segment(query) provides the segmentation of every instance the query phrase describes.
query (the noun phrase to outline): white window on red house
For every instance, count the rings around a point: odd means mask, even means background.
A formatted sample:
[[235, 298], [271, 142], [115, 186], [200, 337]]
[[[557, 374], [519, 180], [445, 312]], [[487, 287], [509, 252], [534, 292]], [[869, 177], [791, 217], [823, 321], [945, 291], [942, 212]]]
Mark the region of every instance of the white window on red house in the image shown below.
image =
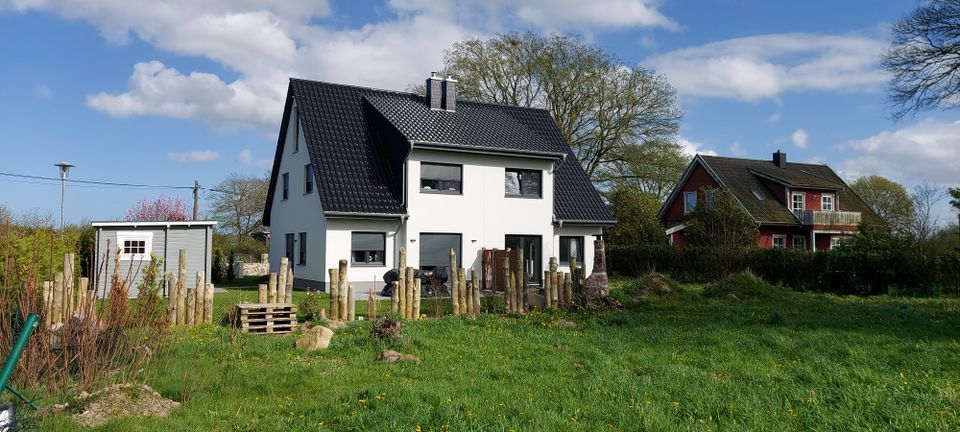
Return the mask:
[[691, 214], [696, 207], [697, 203], [697, 191], [692, 191], [690, 192], [684, 192], [684, 214]]
[[832, 236], [830, 240], [830, 248], [831, 250], [839, 246], [841, 246], [840, 245], [842, 241], [842, 237], [838, 236]]
[[772, 240], [772, 247], [776, 249], [782, 249], [786, 247], [786, 236], [781, 234], [782, 235], [773, 235]]
[[803, 211], [805, 208], [805, 198], [803, 193], [793, 193], [791, 196], [791, 210], [796, 211]]
[[823, 194], [821, 197], [821, 211], [835, 211], [834, 200], [834, 194]]
[[805, 243], [805, 236], [801, 235], [794, 235], [792, 239], [793, 239], [792, 246], [793, 249], [804, 250], [806, 250]]

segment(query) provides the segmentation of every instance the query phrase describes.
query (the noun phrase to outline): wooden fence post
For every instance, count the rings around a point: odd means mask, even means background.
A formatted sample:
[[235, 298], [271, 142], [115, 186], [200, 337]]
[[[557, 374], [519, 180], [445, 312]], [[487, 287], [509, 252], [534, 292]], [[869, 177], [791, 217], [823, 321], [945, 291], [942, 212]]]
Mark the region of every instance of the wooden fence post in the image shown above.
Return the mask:
[[462, 266], [457, 270], [458, 288], [459, 292], [458, 295], [460, 315], [464, 315], [468, 313], [467, 306], [466, 285], [465, 270]]
[[258, 303], [268, 303], [268, 285], [266, 284], [258, 284]]
[[177, 324], [177, 307], [176, 288], [177, 284], [173, 272], [167, 272], [167, 283], [168, 287], [167, 292], [167, 310], [168, 314], [167, 319], [168, 326], [172, 326]]
[[338, 294], [339, 290], [339, 270], [336, 268], [328, 269], [329, 277], [328, 285], [329, 287], [328, 292], [330, 296], [330, 320], [339, 320], [339, 298]]
[[211, 324], [213, 323], [213, 307], [214, 293], [215, 287], [213, 283], [206, 283], [205, 287], [204, 306], [204, 322]]
[[278, 274], [274, 272], [270, 272], [268, 280], [268, 303], [278, 303]]
[[450, 258], [450, 262], [448, 270], [448, 281], [451, 293], [452, 311], [453, 315], [460, 315], [460, 305], [457, 273], [456, 256], [454, 249], [451, 249], [449, 254]]
[[405, 309], [403, 314], [405, 319], [414, 319], [414, 276], [415, 272], [413, 267], [407, 267], [405, 270], [405, 281], [404, 283], [405, 287], [404, 291], [406, 299]]
[[74, 275], [74, 264], [73, 255], [69, 253], [65, 253], [63, 260], [64, 286], [64, 323], [70, 320], [73, 314], [75, 304]]
[[474, 304], [473, 308], [475, 316], [478, 316], [480, 313], [480, 286], [476, 272], [471, 270], [471, 277], [473, 288], [473, 297]]
[[557, 307], [559, 303], [559, 293], [560, 293], [558, 277], [557, 273], [558, 267], [558, 263], [556, 257], [550, 257], [549, 262], [550, 275], [551, 281], [551, 301], [552, 299], [551, 307]]
[[421, 278], [415, 278], [414, 283], [413, 292], [414, 290], [413, 313], [413, 320], [419, 320], [421, 316]]
[[63, 286], [64, 282], [63, 278], [63, 274], [59, 272], [55, 274], [53, 286], [53, 313], [51, 314], [52, 320], [52, 324], [63, 322], [63, 307], [64, 299]]
[[525, 285], [526, 277], [525, 279], [524, 256], [522, 249], [517, 252], [516, 268], [515, 301], [514, 303], [516, 312], [521, 313], [525, 311], [524, 297], [525, 289]]
[[293, 286], [294, 282], [293, 277], [293, 271], [292, 266], [287, 269], [287, 276], [285, 279], [283, 303], [292, 304]]
[[278, 277], [277, 284], [278, 293], [277, 296], [276, 303], [284, 303], [285, 292], [287, 280], [287, 272], [289, 265], [289, 259], [286, 257], [281, 257], [278, 271], [277, 276]]
[[392, 281], [391, 308], [391, 312], [395, 313], [399, 313], [399, 285], [398, 281]]
[[89, 290], [89, 280], [86, 276], [79, 278], [79, 285], [77, 293], [78, 296], [77, 301], [77, 312], [82, 316], [86, 317], [90, 316], [88, 312], [89, 310], [89, 303], [91, 300]]
[[355, 288], [353, 283], [348, 283], [347, 308], [348, 313], [347, 320], [349, 321], [355, 321]]
[[349, 315], [348, 302], [349, 291], [348, 278], [348, 265], [347, 260], [343, 259], [338, 262], [339, 268], [339, 274], [338, 279], [339, 285], [338, 292], [339, 310], [340, 314], [339, 319], [345, 321], [347, 320]]
[[177, 314], [177, 324], [181, 325], [186, 324], [186, 312], [187, 307], [186, 300], [187, 266], [187, 251], [184, 249], [180, 249], [178, 256], [178, 283]]
[[194, 323], [199, 324], [203, 322], [204, 309], [205, 289], [206, 285], [204, 272], [197, 272], [196, 277], [195, 298], [195, 314]]
[[377, 305], [375, 301], [376, 299], [374, 292], [375, 290], [375, 283], [368, 292], [367, 302], [367, 319], [371, 321], [376, 320], [376, 313]]
[[544, 270], [543, 275], [543, 280], [542, 284], [544, 289], [544, 296], [545, 298], [544, 307], [547, 308], [551, 307], [552, 302], [551, 295], [552, 291], [551, 284], [550, 270]]
[[399, 250], [399, 260], [397, 268], [397, 285], [394, 287], [398, 297], [398, 312], [401, 317], [406, 318], [407, 302], [407, 290], [413, 290], [412, 286], [408, 287], [406, 281], [406, 248], [401, 246]]
[[196, 299], [196, 288], [187, 288], [186, 311], [185, 319], [186, 318], [185, 325], [195, 325]]

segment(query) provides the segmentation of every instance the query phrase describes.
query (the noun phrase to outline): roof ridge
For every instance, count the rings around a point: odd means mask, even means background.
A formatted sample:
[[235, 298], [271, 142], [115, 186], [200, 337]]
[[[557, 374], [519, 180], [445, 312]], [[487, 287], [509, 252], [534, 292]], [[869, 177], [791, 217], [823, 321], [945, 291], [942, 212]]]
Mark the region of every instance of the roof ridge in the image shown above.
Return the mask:
[[[378, 91], [379, 92], [390, 93], [403, 96], [415, 96], [425, 99], [426, 96], [421, 94], [407, 91], [396, 90], [379, 88], [375, 87], [352, 84], [348, 84], [294, 77], [288, 77], [292, 81], [301, 81], [324, 84], [342, 87], [348, 87], [357, 89]], [[480, 101], [469, 99], [464, 99], [456, 98], [458, 104], [463, 103], [484, 105], [529, 110], [543, 111], [549, 114], [549, 110], [545, 108], [520, 106], [494, 102], [484, 101]]]

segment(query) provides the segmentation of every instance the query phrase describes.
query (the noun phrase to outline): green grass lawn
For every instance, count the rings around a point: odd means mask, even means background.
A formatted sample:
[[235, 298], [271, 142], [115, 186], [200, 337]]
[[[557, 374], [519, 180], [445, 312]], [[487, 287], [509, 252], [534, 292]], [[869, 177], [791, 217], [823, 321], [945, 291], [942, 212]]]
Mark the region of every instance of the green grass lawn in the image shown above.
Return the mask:
[[[423, 363], [379, 364], [373, 358], [388, 345], [368, 339], [369, 322], [360, 322], [338, 331], [329, 350], [305, 354], [294, 347], [295, 336], [238, 335], [219, 326], [174, 329], [173, 342], [145, 372], [145, 382], [165, 396], [183, 404], [167, 419], [118, 419], [100, 429], [114, 431], [189, 430], [218, 431], [308, 431], [319, 430], [390, 431], [434, 431], [695, 430], [957, 430], [960, 426], [960, 302], [955, 298], [915, 299], [882, 297], [862, 298], [791, 292], [776, 300], [738, 300], [704, 298], [694, 286], [691, 294], [670, 299], [629, 302], [624, 310], [599, 313], [533, 313], [521, 318], [486, 316], [474, 320], [450, 317], [407, 323], [402, 338], [388, 347], [418, 356]], [[235, 288], [217, 295], [217, 313], [238, 300], [256, 301], [256, 289]], [[44, 430], [75, 430], [79, 428], [64, 414], [45, 419]], [[575, 321], [576, 329], [553, 325], [556, 317]]]

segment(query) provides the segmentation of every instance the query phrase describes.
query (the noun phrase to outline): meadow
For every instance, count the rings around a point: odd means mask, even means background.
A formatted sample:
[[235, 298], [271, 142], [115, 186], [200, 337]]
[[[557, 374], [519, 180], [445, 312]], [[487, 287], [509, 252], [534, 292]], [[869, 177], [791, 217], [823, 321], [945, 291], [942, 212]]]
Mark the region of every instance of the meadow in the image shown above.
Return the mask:
[[[701, 287], [690, 286], [666, 296], [639, 297], [628, 295], [631, 279], [616, 279], [613, 294], [625, 304], [620, 310], [533, 312], [521, 317], [484, 315], [476, 319], [449, 317], [407, 323], [400, 339], [386, 342], [369, 338], [370, 323], [362, 320], [336, 332], [330, 349], [305, 354], [294, 347], [296, 336], [245, 335], [218, 325], [174, 329], [169, 343], [141, 375], [144, 382], [166, 397], [182, 403], [167, 419], [120, 418], [94, 430], [117, 431], [183, 430], [226, 431], [530, 431], [619, 430], [688, 431], [755, 430], [957, 430], [960, 419], [960, 298], [856, 297], [785, 291], [771, 298], [740, 299], [705, 297]], [[257, 293], [249, 288], [231, 288], [217, 295], [217, 312], [240, 300], [254, 301]], [[81, 430], [66, 413], [44, 416], [41, 430], [57, 431]], [[386, 364], [373, 361], [386, 347], [417, 356], [422, 362]], [[69, 394], [43, 400], [44, 405], [71, 400]], [[558, 319], [575, 322], [572, 328]]]

